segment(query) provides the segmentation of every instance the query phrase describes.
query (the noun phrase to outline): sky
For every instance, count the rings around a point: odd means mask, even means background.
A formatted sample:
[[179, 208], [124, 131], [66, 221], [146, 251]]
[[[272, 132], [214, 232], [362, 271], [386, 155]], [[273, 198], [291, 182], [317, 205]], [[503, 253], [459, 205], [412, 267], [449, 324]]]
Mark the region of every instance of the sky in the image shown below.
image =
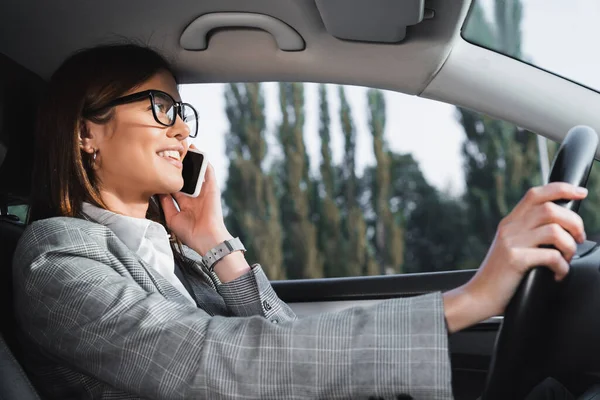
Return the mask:
[[[600, 91], [600, 48], [595, 41], [600, 37], [600, 26], [597, 22], [597, 17], [600, 13], [600, 0], [523, 0], [522, 47], [524, 55], [533, 63], [543, 68], [596, 89]], [[464, 133], [458, 121], [456, 108], [451, 105], [385, 90], [387, 121], [385, 135], [388, 146], [396, 152], [411, 152], [419, 164], [427, 180], [439, 189], [458, 196], [464, 189], [461, 149]], [[225, 135], [229, 128], [225, 113], [224, 84], [195, 84], [181, 86], [182, 98], [196, 107], [200, 114], [199, 134], [193, 143], [205, 152], [213, 165], [222, 188], [226, 180], [228, 161], [225, 156]], [[367, 124], [366, 87], [345, 86], [346, 95], [351, 107], [357, 132], [357, 144], [356, 165], [359, 176], [365, 166], [375, 164], [371, 136]], [[320, 159], [320, 140], [318, 132], [318, 84], [306, 83], [305, 88], [305, 141], [313, 173], [318, 173]], [[267, 124], [267, 139], [271, 158], [277, 155], [276, 127], [281, 117], [279, 108], [277, 83], [270, 82], [263, 85], [265, 96]], [[342, 162], [343, 138], [339, 122], [339, 102], [336, 85], [327, 85], [331, 119], [332, 149], [334, 162]], [[493, 0], [479, 0], [491, 16]]]

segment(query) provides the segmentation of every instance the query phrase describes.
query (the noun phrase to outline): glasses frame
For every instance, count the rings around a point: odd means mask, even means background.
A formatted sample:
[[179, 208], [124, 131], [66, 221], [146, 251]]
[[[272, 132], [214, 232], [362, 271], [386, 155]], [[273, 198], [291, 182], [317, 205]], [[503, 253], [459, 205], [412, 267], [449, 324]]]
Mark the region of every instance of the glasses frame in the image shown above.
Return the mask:
[[170, 127], [175, 124], [177, 117], [175, 117], [171, 123], [167, 124], [159, 120], [158, 116], [156, 114], [155, 94], [159, 94], [168, 97], [174, 104], [176, 114], [183, 120], [184, 117], [183, 112], [183, 106], [185, 106], [192, 110], [196, 119], [196, 128], [194, 133], [190, 131], [189, 138], [196, 138], [198, 131], [198, 113], [194, 107], [190, 104], [176, 101], [170, 94], [160, 90], [151, 89], [116, 98], [104, 106], [96, 109], [85, 112], [84, 115], [88, 115], [88, 116], [100, 113], [108, 109], [116, 106], [141, 101], [150, 97], [152, 114], [156, 122], [166, 127]]

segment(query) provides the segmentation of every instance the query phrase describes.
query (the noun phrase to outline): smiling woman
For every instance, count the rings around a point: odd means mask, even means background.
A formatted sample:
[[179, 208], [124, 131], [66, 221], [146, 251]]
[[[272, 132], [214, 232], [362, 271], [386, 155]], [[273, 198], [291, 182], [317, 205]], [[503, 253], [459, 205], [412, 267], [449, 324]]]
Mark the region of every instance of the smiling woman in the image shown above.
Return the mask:
[[[176, 150], [182, 159], [187, 149], [186, 138], [197, 131], [197, 114], [191, 106], [175, 101], [179, 96], [175, 79], [168, 62], [157, 53], [135, 45], [100, 46], [93, 51], [80, 51], [56, 71], [50, 83], [49, 95], [40, 111], [37, 132], [37, 158], [34, 169], [29, 218], [30, 222], [58, 215], [79, 216], [84, 204], [142, 217], [148, 217], [162, 225], [172, 238], [171, 247], [176, 259], [181, 260], [181, 246], [164, 219], [164, 214], [157, 201], [147, 202], [155, 193], [175, 193], [183, 184], [180, 161], [159, 157], [162, 150]], [[79, 151], [67, 152], [63, 149], [77, 147]], [[132, 61], [125, 63], [119, 61], [130, 56]], [[170, 127], [168, 136], [163, 133], [166, 127]], [[184, 116], [191, 125], [182, 124]]]
[[[162, 88], [176, 94], [176, 84], [167, 62], [155, 53], [140, 50], [135, 46], [97, 48], [96, 53], [82, 52], [75, 56], [62, 68], [58, 70], [50, 84], [49, 92], [51, 96], [40, 111], [40, 120], [45, 124], [38, 127], [38, 158], [34, 174], [34, 188], [39, 188], [32, 196], [30, 217], [32, 221], [59, 214], [69, 216], [78, 215], [83, 200], [99, 206], [104, 204], [97, 184], [102, 178], [103, 172], [97, 173], [93, 167], [103, 162], [103, 152], [109, 153], [120, 161], [113, 166], [111, 161], [106, 161], [104, 167], [118, 176], [133, 176], [133, 182], [144, 182], [163, 186], [168, 184], [160, 172], [161, 159], [157, 158], [158, 147], [165, 145], [166, 138], [159, 140], [157, 133], [163, 131], [146, 129], [156, 124], [151, 112], [145, 112], [145, 119], [132, 120], [128, 115], [139, 110], [146, 111], [151, 106], [150, 101], [127, 104], [120, 108], [123, 113], [113, 120], [115, 108], [103, 109], [109, 102], [134, 88], [138, 89], [150, 79]], [[134, 130], [131, 135], [114, 135], [114, 131], [121, 126]], [[105, 111], [85, 121], [78, 116], [84, 113], [90, 114], [90, 110]], [[175, 137], [189, 134], [181, 124], [179, 132], [175, 133], [172, 144], [181, 142]], [[134, 55], [129, 64], [117, 63], [126, 54]], [[80, 152], [65, 152], [61, 150], [75, 145], [82, 148]], [[131, 161], [142, 157], [146, 168], [142, 169]], [[172, 176], [171, 187], [182, 177]], [[100, 60], [105, 68], [96, 68]], [[63, 154], [60, 158], [50, 156], [57, 153]], [[67, 127], [68, 133], [59, 134]], [[133, 141], [140, 146], [132, 147]], [[119, 182], [116, 178], [114, 184], [118, 186]], [[106, 126], [101, 124], [110, 121]]]
[[[193, 121], [193, 127], [197, 126], [195, 114], [192, 107], [173, 100], [174, 95], [178, 97], [176, 83], [171, 73], [167, 71], [161, 71], [135, 88], [135, 93], [129, 93], [97, 109], [84, 109], [85, 122], [80, 133], [82, 151], [92, 156], [91, 170], [93, 179], [102, 184], [98, 186], [102, 200], [108, 208], [125, 214], [133, 212], [127, 209], [132, 203], [140, 206], [133, 214], [139, 218], [145, 217], [147, 199], [157, 193], [173, 193], [179, 191], [183, 183], [181, 172], [182, 164], [180, 160], [184, 157], [187, 150], [185, 139], [191, 134], [190, 127], [183, 122], [185, 118]], [[166, 136], [164, 127], [170, 127]], [[192, 115], [186, 117], [185, 111]]]
[[[180, 193], [183, 184], [181, 162], [189, 150], [187, 140], [192, 131], [186, 122], [196, 122], [193, 109], [180, 101], [175, 79], [163, 58], [150, 49], [131, 45], [113, 45], [84, 50], [68, 58], [54, 74], [40, 115], [31, 222], [23, 233], [14, 254], [13, 275], [17, 333], [27, 351], [25, 365], [46, 398], [131, 398], [168, 399], [193, 398], [352, 398], [409, 396], [430, 399], [452, 399], [451, 375], [447, 335], [502, 313], [524, 274], [531, 266], [548, 265], [557, 280], [564, 278], [578, 242], [585, 240], [582, 221], [573, 213], [553, 203], [556, 199], [584, 199], [586, 192], [564, 182], [533, 189], [500, 224], [499, 233], [480, 269], [469, 282], [449, 292], [386, 300], [371, 306], [358, 306], [344, 311], [299, 318], [276, 294], [260, 264], [248, 265], [240, 239], [231, 237], [224, 220], [214, 170], [209, 165], [200, 194], [193, 198]], [[301, 132], [293, 126], [300, 120], [292, 103], [298, 98], [298, 85], [283, 85], [282, 90], [288, 125], [283, 126], [283, 138], [298, 138]], [[345, 134], [353, 140], [348, 105], [340, 91]], [[290, 196], [291, 212], [303, 213], [301, 197]], [[382, 104], [379, 92], [369, 92], [369, 105]], [[298, 246], [304, 241], [305, 223], [295, 232]], [[288, 148], [286, 156], [301, 163], [304, 158]], [[267, 188], [262, 179], [238, 183]], [[260, 145], [246, 154], [260, 159]], [[261, 244], [263, 238], [255, 235], [247, 240]], [[361, 211], [354, 207], [350, 213], [358, 219]], [[287, 185], [296, 195], [298, 187]], [[548, 243], [556, 249], [538, 247]]]

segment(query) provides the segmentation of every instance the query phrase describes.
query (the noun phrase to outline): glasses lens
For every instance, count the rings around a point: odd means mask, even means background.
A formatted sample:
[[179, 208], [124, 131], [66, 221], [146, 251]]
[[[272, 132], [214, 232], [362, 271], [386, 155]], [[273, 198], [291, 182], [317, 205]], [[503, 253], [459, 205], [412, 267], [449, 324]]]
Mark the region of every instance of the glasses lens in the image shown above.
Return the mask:
[[190, 132], [190, 137], [196, 137], [198, 128], [198, 116], [196, 110], [188, 104], [182, 104], [182, 113], [183, 117], [182, 118], [184, 122], [188, 125]]
[[155, 114], [159, 122], [165, 125], [170, 126], [174, 123], [176, 115], [176, 110], [175, 105], [173, 101], [170, 97], [160, 93], [154, 93], [153, 100], [154, 98], [154, 108]]

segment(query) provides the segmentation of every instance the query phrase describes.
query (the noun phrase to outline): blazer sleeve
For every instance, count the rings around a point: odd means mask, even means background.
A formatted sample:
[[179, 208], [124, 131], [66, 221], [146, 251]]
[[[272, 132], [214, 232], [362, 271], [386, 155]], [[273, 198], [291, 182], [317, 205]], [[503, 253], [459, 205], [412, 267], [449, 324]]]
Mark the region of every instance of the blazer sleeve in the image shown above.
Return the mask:
[[34, 226], [27, 230], [18, 247], [14, 265], [15, 300], [18, 321], [25, 334], [59, 362], [125, 391], [148, 399], [315, 398], [396, 398], [403, 393], [417, 399], [451, 399], [451, 376], [442, 300], [439, 294], [385, 301], [371, 307], [361, 307], [274, 324], [262, 317], [211, 317], [201, 310], [168, 300], [158, 293], [147, 292], [129, 278], [119, 273], [115, 258], [101, 243], [80, 230], [71, 228], [64, 224], [51, 229]]
[[[233, 316], [251, 316], [256, 315], [264, 317], [273, 323], [277, 323], [294, 320], [296, 319], [296, 315], [290, 307], [277, 296], [268, 278], [259, 264], [253, 264], [250, 271], [234, 280], [223, 284], [215, 273], [206, 273], [212, 280], [218, 293], [222, 296], [226, 305]], [[184, 255], [193, 262], [200, 268], [201, 262], [201, 257], [189, 247], [184, 247]]]

